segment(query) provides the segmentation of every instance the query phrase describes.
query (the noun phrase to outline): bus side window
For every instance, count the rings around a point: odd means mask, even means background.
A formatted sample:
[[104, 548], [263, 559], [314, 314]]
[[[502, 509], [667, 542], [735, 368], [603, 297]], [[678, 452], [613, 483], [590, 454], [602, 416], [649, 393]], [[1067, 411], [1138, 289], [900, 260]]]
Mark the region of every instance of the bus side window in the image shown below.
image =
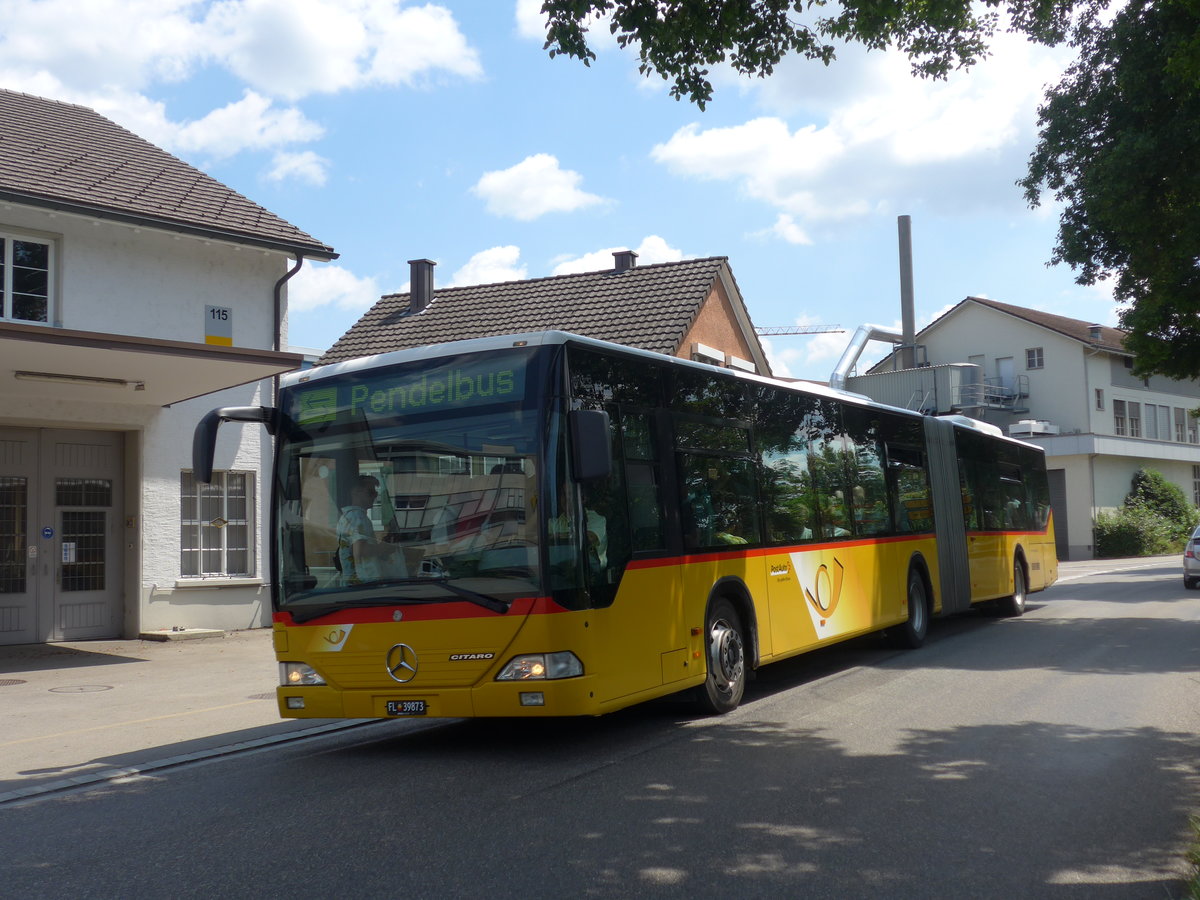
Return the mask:
[[659, 465], [649, 415], [641, 412], [624, 412], [619, 419], [621, 439], [618, 458], [623, 463], [631, 552], [659, 550], [665, 546]]
[[926, 475], [923, 454], [920, 448], [889, 443], [886, 448], [888, 464], [889, 490], [895, 499], [896, 531], [903, 533], [925, 533], [933, 530], [932, 504], [929, 485]]
[[762, 456], [762, 487], [767, 520], [768, 540], [777, 543], [812, 540], [814, 520], [811, 481], [807, 459], [807, 449], [799, 438], [795, 444], [785, 456], [764, 452]]
[[684, 485], [682, 517], [684, 543], [687, 548], [715, 547], [730, 545], [757, 544], [760, 539], [756, 510], [753, 468], [748, 460], [680, 454]]
[[980, 526], [976, 508], [975, 497], [963, 467], [963, 462], [960, 458], [960, 488], [964, 522], [967, 530], [979, 530]]
[[879, 424], [875, 417], [853, 408], [845, 410], [843, 419], [847, 443], [846, 459], [850, 481], [853, 486], [851, 492], [854, 532], [858, 535], [882, 535], [890, 531], [886, 478], [879, 443]]

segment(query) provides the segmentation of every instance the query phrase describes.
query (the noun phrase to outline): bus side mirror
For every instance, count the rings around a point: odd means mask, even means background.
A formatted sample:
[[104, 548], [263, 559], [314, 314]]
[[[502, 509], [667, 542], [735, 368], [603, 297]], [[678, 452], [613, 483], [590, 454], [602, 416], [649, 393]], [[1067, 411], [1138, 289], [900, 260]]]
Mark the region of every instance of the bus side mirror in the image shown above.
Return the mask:
[[608, 477], [612, 471], [612, 459], [609, 414], [601, 410], [573, 410], [568, 413], [568, 418], [573, 460], [573, 479], [579, 483]]
[[193, 436], [193, 473], [196, 481], [203, 483], [211, 482], [217, 432], [221, 423], [226, 421], [257, 422], [263, 424], [272, 436], [277, 432], [278, 414], [274, 407], [228, 407], [213, 410], [204, 416], [196, 426]]

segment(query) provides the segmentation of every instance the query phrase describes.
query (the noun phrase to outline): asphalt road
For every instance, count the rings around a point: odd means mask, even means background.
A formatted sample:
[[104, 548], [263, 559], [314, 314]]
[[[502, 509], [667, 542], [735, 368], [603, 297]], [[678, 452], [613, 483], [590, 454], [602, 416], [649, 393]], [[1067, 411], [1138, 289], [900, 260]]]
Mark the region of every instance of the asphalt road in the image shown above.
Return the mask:
[[720, 719], [699, 719], [679, 702], [659, 702], [594, 721], [392, 721], [0, 808], [0, 895], [7, 897], [525, 897], [1086, 898], [1092, 900], [1181, 897], [1189, 813], [1200, 812], [1200, 592], [1184, 590], [1175, 565], [1103, 574], [1077, 574], [1031, 600], [1023, 619], [1003, 619], [975, 613], [934, 623], [929, 643], [919, 651], [895, 651], [868, 638], [762, 670], [739, 710]]

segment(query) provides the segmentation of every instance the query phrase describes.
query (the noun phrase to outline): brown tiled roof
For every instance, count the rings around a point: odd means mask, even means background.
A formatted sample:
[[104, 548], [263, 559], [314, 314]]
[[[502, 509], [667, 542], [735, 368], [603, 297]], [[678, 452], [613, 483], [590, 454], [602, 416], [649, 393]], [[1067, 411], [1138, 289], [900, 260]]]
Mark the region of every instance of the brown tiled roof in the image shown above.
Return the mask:
[[963, 303], [975, 303], [1011, 315], [1078, 341], [1112, 352], [1127, 354], [1123, 344], [1127, 333], [1123, 330], [1101, 325], [1099, 340], [1093, 339], [1091, 335], [1092, 323], [1046, 312], [1002, 303], [989, 299], [969, 296]]
[[318, 259], [337, 258], [333, 249], [209, 176], [87, 108], [0, 89], [0, 198], [16, 203], [61, 210], [292, 252]]
[[410, 294], [404, 293], [385, 295], [319, 359], [320, 365], [363, 356], [460, 339], [550, 330], [560, 330], [665, 354], [674, 354], [728, 260], [723, 256], [633, 267], [619, 273], [616, 269], [475, 286], [434, 288], [432, 302], [420, 313], [409, 316]]

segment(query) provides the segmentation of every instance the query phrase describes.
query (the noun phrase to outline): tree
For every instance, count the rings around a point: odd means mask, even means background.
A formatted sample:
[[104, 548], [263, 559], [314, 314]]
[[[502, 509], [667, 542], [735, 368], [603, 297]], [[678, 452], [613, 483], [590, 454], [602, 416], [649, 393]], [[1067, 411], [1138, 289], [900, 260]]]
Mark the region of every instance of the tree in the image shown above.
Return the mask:
[[[546, 48], [551, 56], [564, 55], [589, 63], [596, 56], [588, 44], [588, 25], [608, 15], [610, 29], [620, 47], [637, 46], [642, 75], [655, 73], [672, 82], [670, 93], [677, 99], [689, 98], [703, 110], [714, 90], [708, 78], [710, 66], [728, 62], [738, 73], [766, 77], [787, 54], [795, 53], [829, 64], [835, 57], [835, 42], [858, 42], [871, 49], [898, 48], [912, 59], [915, 73], [941, 78], [954, 69], [972, 65], [986, 55], [988, 43], [998, 26], [1000, 8], [1007, 10], [1011, 27], [1042, 43], [1062, 42], [1074, 0], [985, 0], [981, 8], [971, 0], [848, 0], [836, 4], [828, 0], [545, 0], [541, 11], [548, 16]], [[818, 15], [827, 9], [835, 15]]]
[[1200, 64], [1200, 6], [1189, 0], [1132, 0], [1106, 25], [1092, 10], [1081, 18], [1072, 41], [1081, 53], [1039, 110], [1040, 137], [1022, 183], [1029, 203], [1037, 206], [1042, 190], [1049, 190], [1064, 206], [1051, 262], [1065, 262], [1077, 270], [1080, 284], [1114, 278], [1114, 297], [1123, 304], [1121, 326], [1130, 333], [1124, 345], [1135, 357], [1135, 372], [1189, 379], [1200, 374]]
[[1179, 486], [1169, 481], [1160, 473], [1152, 469], [1140, 469], [1132, 478], [1130, 491], [1125, 500], [1125, 507], [1141, 506], [1149, 510], [1169, 523], [1172, 538], [1185, 539], [1195, 527], [1200, 514]]

